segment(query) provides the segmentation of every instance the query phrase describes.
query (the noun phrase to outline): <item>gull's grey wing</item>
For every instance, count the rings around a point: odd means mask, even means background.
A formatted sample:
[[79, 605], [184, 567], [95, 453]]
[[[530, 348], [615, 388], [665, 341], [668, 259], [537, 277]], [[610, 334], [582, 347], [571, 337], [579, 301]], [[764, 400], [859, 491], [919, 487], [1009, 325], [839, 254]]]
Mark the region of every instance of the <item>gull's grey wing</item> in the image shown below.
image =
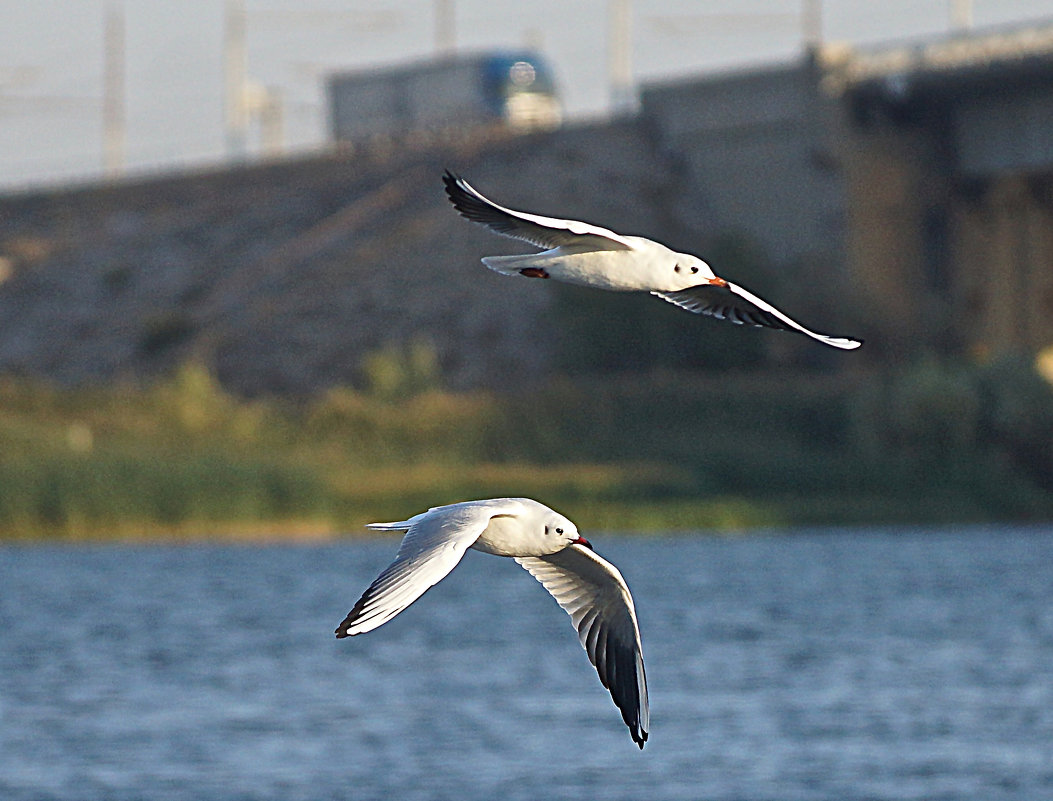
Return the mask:
[[851, 338], [831, 336], [811, 331], [793, 320], [770, 304], [741, 287], [729, 282], [724, 286], [705, 284], [674, 292], [653, 291], [652, 294], [689, 311], [738, 324], [798, 332], [832, 347], [849, 350], [857, 348], [862, 344], [861, 340]]
[[407, 530], [395, 559], [369, 586], [336, 630], [337, 638], [357, 635], [375, 629], [405, 609], [448, 574], [459, 562], [468, 548], [474, 543], [496, 515], [515, 513], [516, 507], [510, 503], [506, 508], [494, 502], [476, 503], [470, 502], [436, 508], [405, 521], [391, 523], [369, 524], [370, 528], [385, 530]]
[[572, 545], [557, 553], [541, 557], [517, 557], [516, 561], [537, 579], [571, 617], [580, 639], [604, 687], [608, 688], [635, 742], [642, 748], [648, 737], [649, 715], [647, 688], [639, 629], [632, 597], [618, 569], [583, 545]]
[[505, 208], [486, 198], [466, 181], [447, 170], [443, 177], [446, 192], [451, 202], [460, 214], [470, 221], [484, 225], [499, 234], [525, 241], [545, 249], [574, 246], [596, 250], [615, 250], [632, 249], [630, 242], [614, 232], [579, 221], [556, 219]]

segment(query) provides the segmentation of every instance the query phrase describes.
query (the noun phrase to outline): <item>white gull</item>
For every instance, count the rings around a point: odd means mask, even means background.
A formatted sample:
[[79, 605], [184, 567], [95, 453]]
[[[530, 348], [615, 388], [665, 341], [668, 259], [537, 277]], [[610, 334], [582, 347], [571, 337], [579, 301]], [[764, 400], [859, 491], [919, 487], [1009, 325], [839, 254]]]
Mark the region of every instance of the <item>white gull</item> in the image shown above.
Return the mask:
[[452, 571], [469, 548], [500, 556], [512, 557], [537, 579], [571, 617], [582, 645], [620, 711], [634, 741], [642, 748], [648, 737], [649, 709], [640, 635], [633, 599], [622, 576], [614, 566], [595, 553], [570, 520], [535, 500], [524, 498], [507, 498], [464, 502], [432, 508], [405, 521], [369, 524], [370, 529], [407, 531], [393, 562], [374, 580], [335, 631], [338, 639], [371, 631], [401, 612]]
[[706, 262], [691, 254], [678, 253], [655, 241], [636, 236], [624, 236], [584, 222], [552, 218], [506, 208], [487, 199], [462, 178], [448, 171], [442, 176], [449, 199], [461, 215], [502, 235], [522, 240], [545, 250], [534, 254], [486, 257], [481, 260], [487, 267], [501, 274], [554, 279], [570, 283], [617, 291], [645, 291], [692, 312], [751, 326], [760, 326], [798, 332], [832, 347], [848, 350], [860, 347], [862, 340], [826, 335], [809, 330], [751, 292], [716, 275]]

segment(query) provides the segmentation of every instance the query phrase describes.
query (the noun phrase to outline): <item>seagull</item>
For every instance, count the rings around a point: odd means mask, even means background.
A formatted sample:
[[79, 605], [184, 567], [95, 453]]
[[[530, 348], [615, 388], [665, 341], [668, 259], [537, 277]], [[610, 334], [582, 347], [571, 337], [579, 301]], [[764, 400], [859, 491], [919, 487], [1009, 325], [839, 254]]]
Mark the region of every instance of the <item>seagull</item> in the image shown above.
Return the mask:
[[637, 236], [624, 236], [585, 222], [552, 218], [506, 208], [489, 200], [462, 178], [447, 170], [443, 177], [448, 198], [462, 216], [499, 234], [524, 241], [543, 249], [541, 253], [486, 257], [481, 260], [489, 268], [502, 274], [554, 279], [570, 283], [616, 291], [645, 291], [687, 310], [737, 324], [798, 332], [829, 346], [846, 350], [858, 348], [863, 342], [857, 339], [831, 336], [809, 330], [751, 292], [716, 275], [707, 263], [694, 255], [676, 252], [655, 241]]
[[369, 632], [396, 616], [454, 569], [468, 548], [513, 558], [535, 577], [571, 617], [582, 644], [604, 687], [608, 689], [633, 739], [642, 749], [648, 737], [649, 709], [640, 635], [633, 599], [621, 574], [613, 565], [595, 553], [570, 520], [537, 501], [526, 498], [505, 498], [463, 502], [436, 507], [401, 522], [368, 524], [370, 529], [407, 531], [393, 562], [374, 580], [335, 631], [338, 639]]

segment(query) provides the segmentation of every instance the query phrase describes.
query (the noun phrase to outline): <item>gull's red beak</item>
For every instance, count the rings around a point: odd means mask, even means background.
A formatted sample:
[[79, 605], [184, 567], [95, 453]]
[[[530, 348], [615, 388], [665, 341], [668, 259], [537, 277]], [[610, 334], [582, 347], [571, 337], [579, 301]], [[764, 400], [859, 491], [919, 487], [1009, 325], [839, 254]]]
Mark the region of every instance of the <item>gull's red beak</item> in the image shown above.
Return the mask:
[[579, 535], [577, 539], [572, 542], [572, 544], [578, 544], [593, 550], [593, 547], [589, 541]]

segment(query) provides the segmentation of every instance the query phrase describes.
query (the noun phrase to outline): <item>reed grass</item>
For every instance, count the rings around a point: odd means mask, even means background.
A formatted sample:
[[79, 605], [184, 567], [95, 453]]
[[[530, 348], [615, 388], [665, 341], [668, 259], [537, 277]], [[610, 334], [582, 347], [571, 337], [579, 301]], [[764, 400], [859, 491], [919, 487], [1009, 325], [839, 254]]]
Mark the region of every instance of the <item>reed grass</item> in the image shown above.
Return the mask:
[[[587, 528], [638, 530], [704, 529], [725, 531], [803, 524], [1052, 518], [1053, 502], [1043, 483], [1047, 466], [1031, 438], [1014, 438], [1013, 408], [1020, 407], [1031, 429], [1047, 418], [1053, 440], [1053, 398], [1028, 377], [1008, 380], [1002, 367], [995, 382], [926, 367], [889, 376], [722, 375], [719, 379], [670, 374], [553, 381], [529, 395], [442, 392], [422, 384], [402, 393], [388, 380], [382, 392], [338, 388], [308, 403], [231, 397], [199, 366], [187, 365], [170, 378], [147, 387], [127, 385], [62, 389], [24, 379], [0, 380], [0, 538], [13, 539], [253, 535], [315, 536], [358, 532], [366, 521], [402, 518], [430, 506], [475, 497], [529, 495], [559, 508]], [[884, 402], [870, 389], [877, 384], [890, 398]], [[1018, 386], [1009, 394], [992, 386]]]

